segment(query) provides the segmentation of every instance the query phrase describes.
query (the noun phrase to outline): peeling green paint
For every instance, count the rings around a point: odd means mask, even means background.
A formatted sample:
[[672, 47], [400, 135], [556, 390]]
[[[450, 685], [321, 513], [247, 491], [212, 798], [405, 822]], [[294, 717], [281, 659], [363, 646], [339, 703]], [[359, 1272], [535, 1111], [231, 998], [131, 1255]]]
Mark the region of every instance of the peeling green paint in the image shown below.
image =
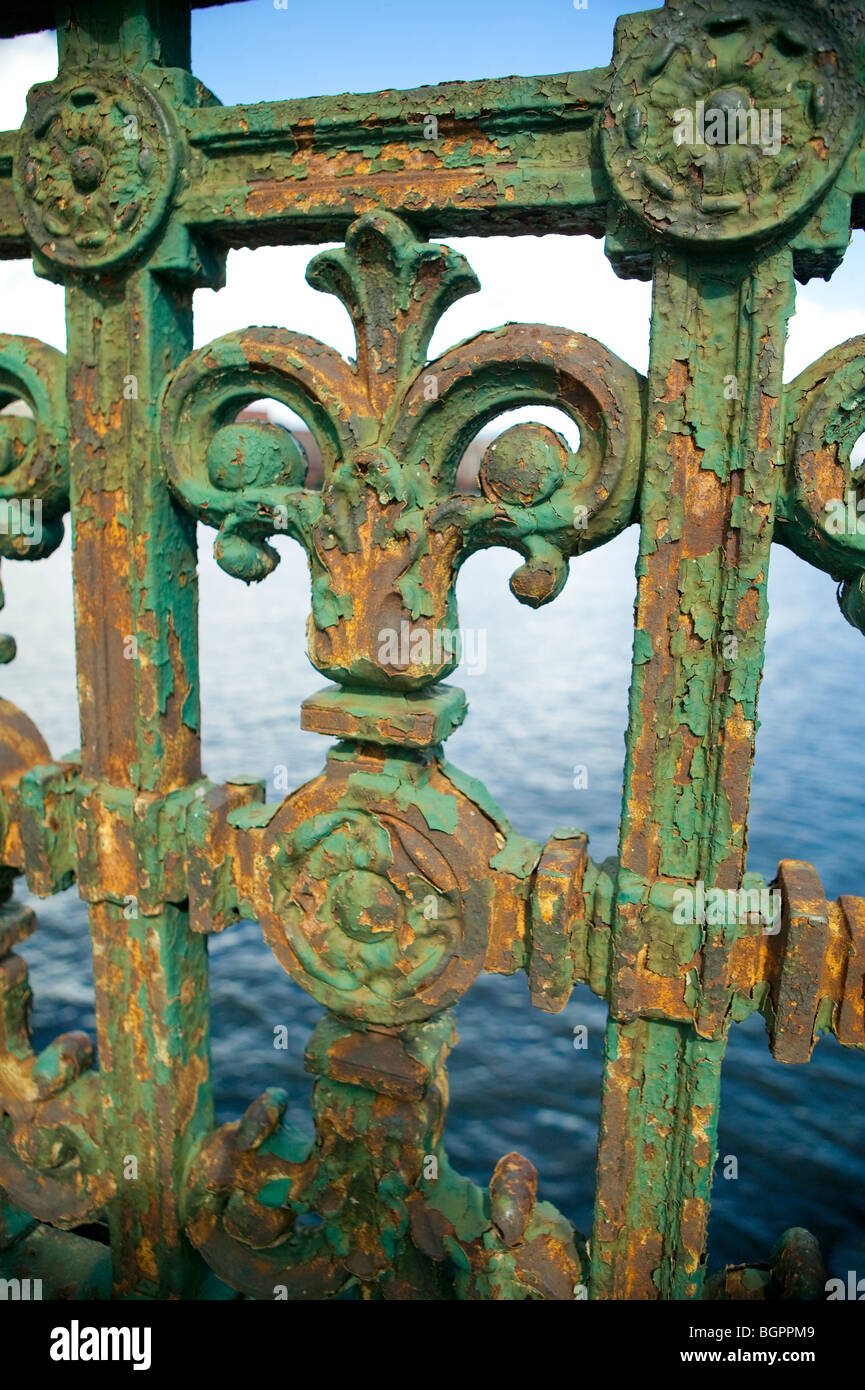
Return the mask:
[[[773, 538], [834, 576], [844, 617], [865, 630], [865, 539], [833, 524], [839, 497], [861, 500], [850, 452], [865, 423], [861, 338], [833, 351], [785, 387], [781, 365], [795, 279], [832, 273], [864, 193], [860, 19], [832, 0], [806, 22], [783, 0], [723, 18], [708, 0], [621, 18], [612, 65], [592, 72], [224, 108], [189, 74], [188, 16], [147, 1], [133, 17], [88, 0], [59, 28], [60, 76], [32, 90], [22, 137], [0, 139], [0, 249], [66, 285], [67, 358], [28, 338], [0, 337], [0, 398], [28, 402], [34, 418], [1, 417], [0, 501], [40, 500], [45, 526], [36, 546], [14, 525], [0, 538], [3, 557], [34, 559], [53, 550], [71, 511], [82, 753], [56, 762], [25, 715], [2, 702], [0, 925], [0, 1270], [12, 1256], [65, 1265], [56, 1294], [131, 1297], [330, 1296], [569, 1300], [590, 1277], [592, 1297], [699, 1297], [723, 1055], [729, 1024], [761, 1011], [777, 1058], [804, 1062], [822, 1033], [865, 1047], [861, 986], [865, 908], [850, 896], [830, 905], [811, 866], [782, 860], [778, 939], [738, 916], [738, 891], [770, 891], [745, 865], [747, 815]], [[459, 662], [456, 577], [468, 555], [501, 544], [521, 556], [510, 589], [531, 608], [556, 599], [572, 559], [640, 522], [632, 680], [619, 859], [593, 864], [580, 831], [555, 831], [544, 847], [517, 834], [481, 783], [445, 762], [441, 744], [466, 716], [465, 696], [439, 683]], [[609, 1005], [595, 1226], [590, 1248], [538, 1193], [538, 1173], [519, 1153], [503, 1156], [484, 1189], [451, 1170], [443, 1142], [452, 1009], [482, 971], [527, 971], [534, 1004], [556, 1011], [582, 981]], [[255, 778], [215, 786], [200, 775], [195, 520], [214, 527], [219, 565], [249, 584], [276, 566], [275, 534], [302, 544], [310, 567], [309, 656], [336, 685], [304, 702], [303, 725], [335, 739], [321, 775], [272, 804]], [[603, 231], [616, 270], [655, 280], [648, 381], [591, 338], [545, 324], [494, 327], [428, 361], [429, 342], [445, 310], [479, 284], [463, 255], [428, 235]], [[285, 971], [328, 1010], [309, 1044], [315, 1141], [285, 1122], [286, 1093], [268, 1090], [238, 1122], [214, 1128], [209, 1064], [206, 936], [254, 917]], [[308, 281], [345, 304], [356, 332], [356, 360], [284, 328], [245, 328], [192, 353], [192, 289], [220, 285], [228, 245], [344, 241], [311, 260]], [[12, 948], [35, 928], [34, 914], [10, 897], [17, 874], [44, 897], [75, 883], [91, 914], [99, 1061], [83, 1035], [66, 1035], [33, 1054], [26, 969]], [[786, 125], [779, 178], [734, 141], [699, 158], [669, 135], [683, 82], [711, 97], [721, 66], [740, 87], [717, 93], [723, 109], [781, 104]], [[806, 1232], [787, 1232], [764, 1270], [732, 1269], [706, 1287], [715, 1296], [813, 1296], [820, 1261]], [[515, 425], [485, 450], [475, 494], [456, 486], [466, 445], [502, 412], [527, 405], [560, 407], [581, 431], [578, 452], [544, 425]], [[307, 458], [288, 432], [235, 417], [264, 395], [301, 415], [322, 452], [323, 486], [307, 486]], [[712, 917], [681, 920], [678, 893], [720, 893]], [[99, 1220], [110, 1227], [110, 1255], [66, 1229]], [[143, 133], [143, 150], [120, 135], [130, 113]]]

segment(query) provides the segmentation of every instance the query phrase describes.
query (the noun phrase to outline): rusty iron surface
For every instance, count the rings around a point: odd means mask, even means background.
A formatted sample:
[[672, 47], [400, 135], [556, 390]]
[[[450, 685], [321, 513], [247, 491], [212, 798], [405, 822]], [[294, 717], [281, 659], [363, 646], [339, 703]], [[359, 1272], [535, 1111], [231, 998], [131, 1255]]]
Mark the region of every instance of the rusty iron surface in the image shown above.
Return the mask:
[[[834, 576], [844, 617], [865, 631], [865, 536], [838, 521], [836, 499], [862, 496], [850, 449], [865, 427], [865, 339], [851, 340], [784, 385], [784, 343], [797, 281], [832, 273], [865, 209], [863, 18], [857, 6], [829, 0], [807, 21], [793, 2], [686, 0], [619, 19], [611, 65], [595, 71], [226, 108], [189, 73], [188, 7], [87, 0], [58, 25], [59, 77], [32, 90], [22, 131], [0, 134], [0, 256], [24, 255], [67, 290], [67, 355], [29, 339], [0, 335], [0, 404], [24, 399], [33, 416], [0, 416], [0, 503], [40, 503], [41, 539], [6, 526], [1, 556], [35, 560], [57, 548], [71, 513], [81, 752], [56, 761], [27, 714], [0, 700], [0, 1272], [56, 1266], [52, 1297], [324, 1299], [352, 1291], [362, 1299], [794, 1299], [821, 1297], [826, 1275], [813, 1237], [797, 1228], [783, 1234], [765, 1262], [704, 1275], [722, 1062], [730, 1026], [760, 1012], [778, 1062], [805, 1063], [822, 1034], [865, 1049], [865, 898], [826, 899], [815, 867], [784, 859], [771, 885], [746, 869], [747, 824], [773, 540]], [[482, 547], [508, 546], [520, 557], [510, 589], [532, 609], [556, 599], [574, 559], [634, 524], [640, 528], [632, 679], [619, 856], [597, 865], [583, 831], [553, 828], [544, 847], [519, 835], [482, 785], [448, 762], [442, 744], [467, 716], [465, 695], [446, 681], [459, 662], [456, 581], [462, 562]], [[594, 1226], [588, 1239], [540, 1195], [544, 1179], [520, 1153], [503, 1155], [484, 1189], [452, 1170], [444, 1144], [453, 1007], [483, 971], [526, 974], [533, 1006], [557, 1012], [582, 982], [609, 1006]], [[213, 528], [219, 566], [244, 583], [262, 582], [279, 561], [270, 539], [286, 533], [306, 550], [310, 575], [309, 657], [328, 684], [300, 710], [302, 726], [333, 739], [320, 774], [273, 805], [254, 775], [216, 786], [201, 775], [195, 521]], [[646, 378], [587, 336], [546, 324], [495, 326], [429, 361], [428, 347], [443, 312], [479, 284], [463, 255], [433, 237], [553, 232], [602, 234], [616, 273], [653, 279], [651, 354]], [[286, 1094], [269, 1089], [237, 1121], [215, 1127], [210, 1072], [207, 937], [251, 917], [288, 975], [327, 1010], [309, 1043], [314, 1139], [288, 1121]], [[358, 345], [353, 361], [289, 327], [247, 327], [192, 351], [192, 290], [222, 285], [226, 247], [339, 240], [310, 261], [308, 282], [346, 305]], [[37, 925], [12, 892], [18, 875], [41, 897], [75, 885], [90, 911], [98, 1043], [76, 1032], [33, 1052], [27, 967], [14, 949]], [[774, 162], [729, 139], [698, 158], [671, 131], [685, 95], [726, 114], [777, 107], [784, 128]], [[579, 450], [542, 424], [513, 425], [484, 450], [474, 492], [458, 483], [459, 462], [483, 425], [524, 405], [558, 407], [580, 428]], [[265, 395], [297, 412], [320, 452], [320, 489], [293, 435], [242, 413]], [[96, 1221], [108, 1226], [109, 1254], [75, 1231]]]

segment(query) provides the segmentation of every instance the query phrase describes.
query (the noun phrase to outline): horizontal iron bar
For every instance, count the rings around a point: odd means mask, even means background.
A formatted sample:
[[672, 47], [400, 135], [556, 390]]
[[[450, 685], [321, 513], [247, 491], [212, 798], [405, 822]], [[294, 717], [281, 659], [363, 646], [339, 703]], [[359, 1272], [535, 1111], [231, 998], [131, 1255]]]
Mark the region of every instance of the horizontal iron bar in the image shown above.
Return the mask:
[[[608, 188], [594, 141], [595, 124], [609, 81], [609, 68], [580, 73], [451, 83], [408, 90], [231, 106], [185, 107], [178, 113], [190, 146], [190, 174], [178, 208], [180, 219], [225, 246], [304, 243], [341, 239], [349, 223], [362, 211], [387, 209], [404, 215], [427, 233], [461, 235], [568, 233], [602, 235], [605, 229]], [[0, 132], [0, 259], [29, 255], [29, 247], [12, 190], [12, 163], [18, 132]]]
[[206, 107], [180, 112], [191, 145], [199, 155], [180, 208], [186, 224], [204, 228], [224, 245], [306, 243], [342, 236], [348, 223], [362, 211], [388, 209], [407, 216], [429, 234], [472, 234], [560, 232], [602, 234], [605, 228], [607, 185], [594, 144], [594, 127], [609, 81], [608, 68], [572, 74], [453, 83], [407, 90], [230, 107]]

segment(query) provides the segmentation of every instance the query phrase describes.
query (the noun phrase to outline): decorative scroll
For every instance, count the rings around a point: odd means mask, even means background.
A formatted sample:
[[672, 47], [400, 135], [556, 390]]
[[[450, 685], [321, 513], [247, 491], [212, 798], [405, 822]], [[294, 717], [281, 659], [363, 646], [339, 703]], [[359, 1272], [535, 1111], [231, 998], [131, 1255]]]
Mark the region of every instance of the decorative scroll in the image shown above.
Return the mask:
[[858, 438], [865, 432], [865, 337], [859, 336], [825, 354], [786, 388], [788, 407], [788, 457], [791, 474], [789, 499], [777, 521], [776, 538], [807, 560], [842, 582], [838, 602], [849, 623], [865, 632], [865, 487], [861, 462], [854, 468], [851, 455]]
[[15, 872], [8, 862], [17, 857], [9, 842], [19, 836], [21, 820], [10, 804], [19, 793], [22, 777], [35, 766], [51, 763], [51, 754], [33, 722], [10, 702], [2, 699], [0, 708], [0, 831], [6, 850], [0, 876], [0, 1187], [16, 1205], [40, 1220], [62, 1227], [74, 1227], [99, 1216], [113, 1181], [100, 1165], [101, 1103], [98, 1077], [93, 1071], [93, 1045], [81, 1032], [62, 1035], [37, 1055], [30, 1043], [29, 1015], [32, 998], [26, 964], [13, 948], [37, 928], [34, 912], [11, 898]]
[[312, 1104], [318, 1138], [312, 1147], [283, 1120], [288, 1098], [276, 1089], [263, 1094], [238, 1122], [224, 1126], [205, 1145], [192, 1175], [190, 1235], [215, 1271], [257, 1298], [322, 1298], [354, 1285], [374, 1287], [381, 1298], [572, 1299], [583, 1285], [584, 1252], [555, 1208], [537, 1200], [537, 1173], [518, 1153], [505, 1156], [495, 1168], [488, 1196], [451, 1170], [440, 1144], [447, 1089], [444, 1061], [454, 1039], [452, 1024], [446, 1019], [396, 1037], [352, 1032], [329, 1020], [319, 1026], [307, 1052], [307, 1067], [318, 1075]]
[[35, 560], [51, 553], [60, 543], [64, 534], [63, 517], [69, 506], [69, 475], [65, 370], [65, 357], [54, 348], [31, 338], [0, 335], [0, 409], [20, 400], [29, 407], [32, 415], [0, 414], [0, 557]]

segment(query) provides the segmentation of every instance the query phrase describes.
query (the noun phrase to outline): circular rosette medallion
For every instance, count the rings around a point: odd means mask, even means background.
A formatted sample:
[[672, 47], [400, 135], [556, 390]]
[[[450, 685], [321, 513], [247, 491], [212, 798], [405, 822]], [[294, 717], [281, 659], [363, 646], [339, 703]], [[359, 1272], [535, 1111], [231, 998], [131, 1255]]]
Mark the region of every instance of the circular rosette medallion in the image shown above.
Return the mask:
[[776, 234], [783, 225], [809, 208], [836, 177], [861, 124], [862, 102], [855, 60], [826, 10], [778, 0], [746, 11], [711, 4], [684, 11], [675, 7], [629, 18], [634, 30], [620, 34], [616, 71], [601, 132], [604, 157], [617, 192], [631, 210], [662, 234], [686, 241], [726, 242]]
[[338, 1015], [365, 1022], [394, 1026], [426, 1018], [456, 1002], [482, 968], [486, 941], [485, 914], [467, 902], [465, 888], [434, 837], [412, 806], [402, 812], [351, 810], [323, 812], [294, 826], [295, 813], [289, 801], [270, 825], [263, 856], [269, 864], [269, 904], [260, 917], [264, 935], [283, 967], [314, 997]]
[[123, 261], [139, 249], [164, 216], [176, 177], [176, 145], [166, 112], [154, 92], [130, 72], [94, 68], [33, 88], [28, 96], [28, 112], [22, 127], [14, 169], [16, 193], [24, 224], [36, 248], [49, 259], [78, 270], [100, 270]]

